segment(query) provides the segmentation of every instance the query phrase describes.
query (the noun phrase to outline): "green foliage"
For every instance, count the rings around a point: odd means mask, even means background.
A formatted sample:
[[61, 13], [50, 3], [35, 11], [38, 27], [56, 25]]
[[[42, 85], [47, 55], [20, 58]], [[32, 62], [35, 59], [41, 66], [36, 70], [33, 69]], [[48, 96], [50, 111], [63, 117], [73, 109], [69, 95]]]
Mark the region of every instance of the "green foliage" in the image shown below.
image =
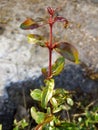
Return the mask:
[[87, 128], [91, 130], [98, 130], [96, 128], [96, 124], [98, 124], [98, 105], [97, 107], [93, 107], [93, 109], [91, 110], [87, 110], [83, 111], [86, 113], [84, 113], [84, 117], [78, 117], [80, 118], [79, 123], [79, 124], [81, 127], [81, 129], [80, 130], [83, 128], [83, 130], [87, 130], [85, 129]]
[[17, 120], [14, 120], [14, 126], [13, 130], [24, 130], [24, 127], [25, 129], [28, 125], [28, 124], [25, 119], [20, 120], [22, 121], [17, 122]]

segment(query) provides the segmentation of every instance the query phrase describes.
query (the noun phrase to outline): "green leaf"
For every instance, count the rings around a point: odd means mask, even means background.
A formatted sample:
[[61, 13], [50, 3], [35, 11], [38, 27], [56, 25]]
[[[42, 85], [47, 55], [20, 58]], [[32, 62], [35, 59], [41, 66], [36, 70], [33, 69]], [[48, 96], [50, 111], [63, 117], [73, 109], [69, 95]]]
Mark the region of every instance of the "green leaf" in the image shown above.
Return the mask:
[[[13, 130], [19, 130], [19, 127], [17, 125], [14, 129], [13, 127]], [[1, 128], [0, 130], [2, 130]]]
[[28, 124], [24, 118], [21, 122], [21, 125], [23, 129], [27, 126], [28, 126]]
[[29, 43], [38, 45], [42, 47], [43, 47], [47, 46], [45, 45], [45, 41], [44, 37], [41, 36], [37, 34], [29, 34], [28, 37], [28, 41]]
[[69, 94], [69, 92], [62, 88], [57, 88], [56, 90], [55, 88], [54, 95], [59, 95], [59, 94], [64, 96]]
[[66, 42], [60, 42], [62, 43], [58, 43], [55, 47], [55, 50], [59, 53], [64, 57], [69, 60], [76, 63], [79, 63], [79, 57], [77, 49], [72, 45]]
[[52, 88], [51, 89], [55, 88], [54, 87], [54, 79], [46, 79], [44, 80], [45, 86]]
[[71, 106], [75, 105], [74, 104], [73, 100], [71, 98], [67, 98], [67, 103]]
[[65, 61], [66, 60], [62, 57], [59, 57], [56, 61], [52, 66], [52, 75], [54, 76], [58, 76], [56, 75], [60, 74], [64, 67]]
[[42, 68], [41, 70], [42, 74], [46, 77], [48, 77], [48, 72], [46, 68]]
[[78, 126], [77, 128], [77, 125], [73, 123], [66, 122], [59, 125], [61, 126], [58, 126], [59, 130], [80, 130]]
[[55, 108], [54, 106], [53, 110], [53, 113], [57, 113], [61, 111], [62, 110], [62, 106], [57, 107]]
[[20, 26], [20, 28], [26, 30], [30, 29], [34, 29], [40, 27], [39, 24], [33, 19], [29, 18], [23, 22]]
[[55, 108], [55, 106], [53, 109], [53, 113], [57, 113], [61, 111], [62, 110], [69, 110], [71, 108], [67, 105], [60, 105], [60, 106]]
[[98, 121], [98, 113], [95, 113], [95, 121]]
[[58, 104], [55, 98], [53, 96], [50, 101], [53, 106], [53, 107], [57, 107], [58, 105]]
[[24, 129], [27, 125], [28, 127], [28, 122], [26, 122], [26, 119], [21, 119], [23, 120], [17, 121], [15, 118], [14, 122], [14, 126], [15, 126], [13, 130], [17, 130]]
[[[52, 66], [52, 76], [56, 76], [59, 75], [64, 68], [65, 60], [63, 57], [59, 57]], [[44, 76], [47, 77], [48, 75], [48, 70], [46, 68], [42, 68], [41, 70]]]
[[40, 89], [37, 89], [33, 90], [32, 92], [32, 89], [30, 95], [33, 99], [37, 101], [41, 101], [41, 97], [42, 91]]
[[37, 124], [39, 124], [43, 122], [44, 122], [45, 118], [45, 113], [41, 112], [37, 111], [39, 112], [36, 111], [35, 107], [32, 107], [31, 110], [31, 115], [33, 119], [34, 119]]
[[51, 98], [53, 94], [54, 84], [54, 80], [52, 79], [48, 79], [50, 80], [45, 80], [45, 83], [46, 87], [44, 87], [42, 93], [41, 104], [43, 108], [46, 108], [48, 103]]

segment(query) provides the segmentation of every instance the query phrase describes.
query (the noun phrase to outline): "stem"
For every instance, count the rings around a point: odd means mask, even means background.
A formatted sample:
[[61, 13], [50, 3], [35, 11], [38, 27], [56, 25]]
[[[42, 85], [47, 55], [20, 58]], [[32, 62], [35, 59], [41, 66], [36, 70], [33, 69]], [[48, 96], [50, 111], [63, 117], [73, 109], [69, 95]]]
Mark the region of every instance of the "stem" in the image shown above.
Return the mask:
[[52, 73], [52, 27], [53, 23], [51, 22], [52, 20], [52, 16], [50, 16], [50, 21], [49, 26], [50, 24], [50, 30], [49, 43], [49, 66], [48, 77], [51, 77]]
[[52, 71], [52, 51], [53, 50], [49, 49], [49, 70], [48, 77], [51, 77]]

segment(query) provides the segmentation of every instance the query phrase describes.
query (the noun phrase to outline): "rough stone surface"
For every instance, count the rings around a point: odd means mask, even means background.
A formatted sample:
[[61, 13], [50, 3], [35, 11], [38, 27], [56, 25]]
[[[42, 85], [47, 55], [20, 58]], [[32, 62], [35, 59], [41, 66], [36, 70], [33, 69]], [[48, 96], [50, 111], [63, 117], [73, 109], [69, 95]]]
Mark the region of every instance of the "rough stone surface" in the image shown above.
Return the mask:
[[[38, 16], [44, 17], [48, 16], [45, 13], [47, 5], [48, 6], [61, 7], [61, 9], [59, 13], [58, 14], [63, 16], [67, 18], [70, 22], [70, 26], [67, 30], [63, 30], [63, 28], [61, 24], [56, 24], [55, 29], [54, 35], [57, 36], [57, 40], [61, 38], [62, 41], [66, 41], [71, 43], [75, 45], [79, 51], [80, 57], [80, 59], [97, 70], [98, 68], [98, 23], [98, 1], [96, 0], [64, 0], [66, 1], [60, 0], [44, 0], [26, 0], [28, 1], [22, 0], [24, 1], [18, 0], [0, 0], [0, 54], [0, 96], [2, 96], [6, 95], [5, 88], [10, 82], [20, 82], [27, 79], [32, 78], [38, 77], [41, 73], [40, 68], [44, 66], [47, 66], [48, 57], [46, 56], [47, 54], [47, 50], [43, 49], [43, 50], [38, 47], [27, 44], [27, 42], [26, 35], [33, 32], [33, 33], [37, 33], [37, 31], [25, 31], [20, 29], [19, 27], [22, 22], [28, 17], [35, 18]], [[43, 35], [48, 36], [47, 27], [45, 27], [41, 29], [38, 29], [38, 33], [42, 33], [43, 30]], [[56, 58], [55, 53], [54, 56]]]

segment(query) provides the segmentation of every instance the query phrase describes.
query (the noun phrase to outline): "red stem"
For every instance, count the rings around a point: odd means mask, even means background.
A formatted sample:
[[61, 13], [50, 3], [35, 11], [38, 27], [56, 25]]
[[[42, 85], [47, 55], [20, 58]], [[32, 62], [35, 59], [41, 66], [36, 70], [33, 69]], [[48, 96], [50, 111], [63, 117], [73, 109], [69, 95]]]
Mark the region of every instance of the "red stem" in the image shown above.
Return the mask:
[[52, 27], [53, 23], [52, 20], [52, 16], [50, 15], [49, 23], [50, 27], [50, 31], [49, 44], [49, 66], [48, 77], [51, 77], [52, 73]]

